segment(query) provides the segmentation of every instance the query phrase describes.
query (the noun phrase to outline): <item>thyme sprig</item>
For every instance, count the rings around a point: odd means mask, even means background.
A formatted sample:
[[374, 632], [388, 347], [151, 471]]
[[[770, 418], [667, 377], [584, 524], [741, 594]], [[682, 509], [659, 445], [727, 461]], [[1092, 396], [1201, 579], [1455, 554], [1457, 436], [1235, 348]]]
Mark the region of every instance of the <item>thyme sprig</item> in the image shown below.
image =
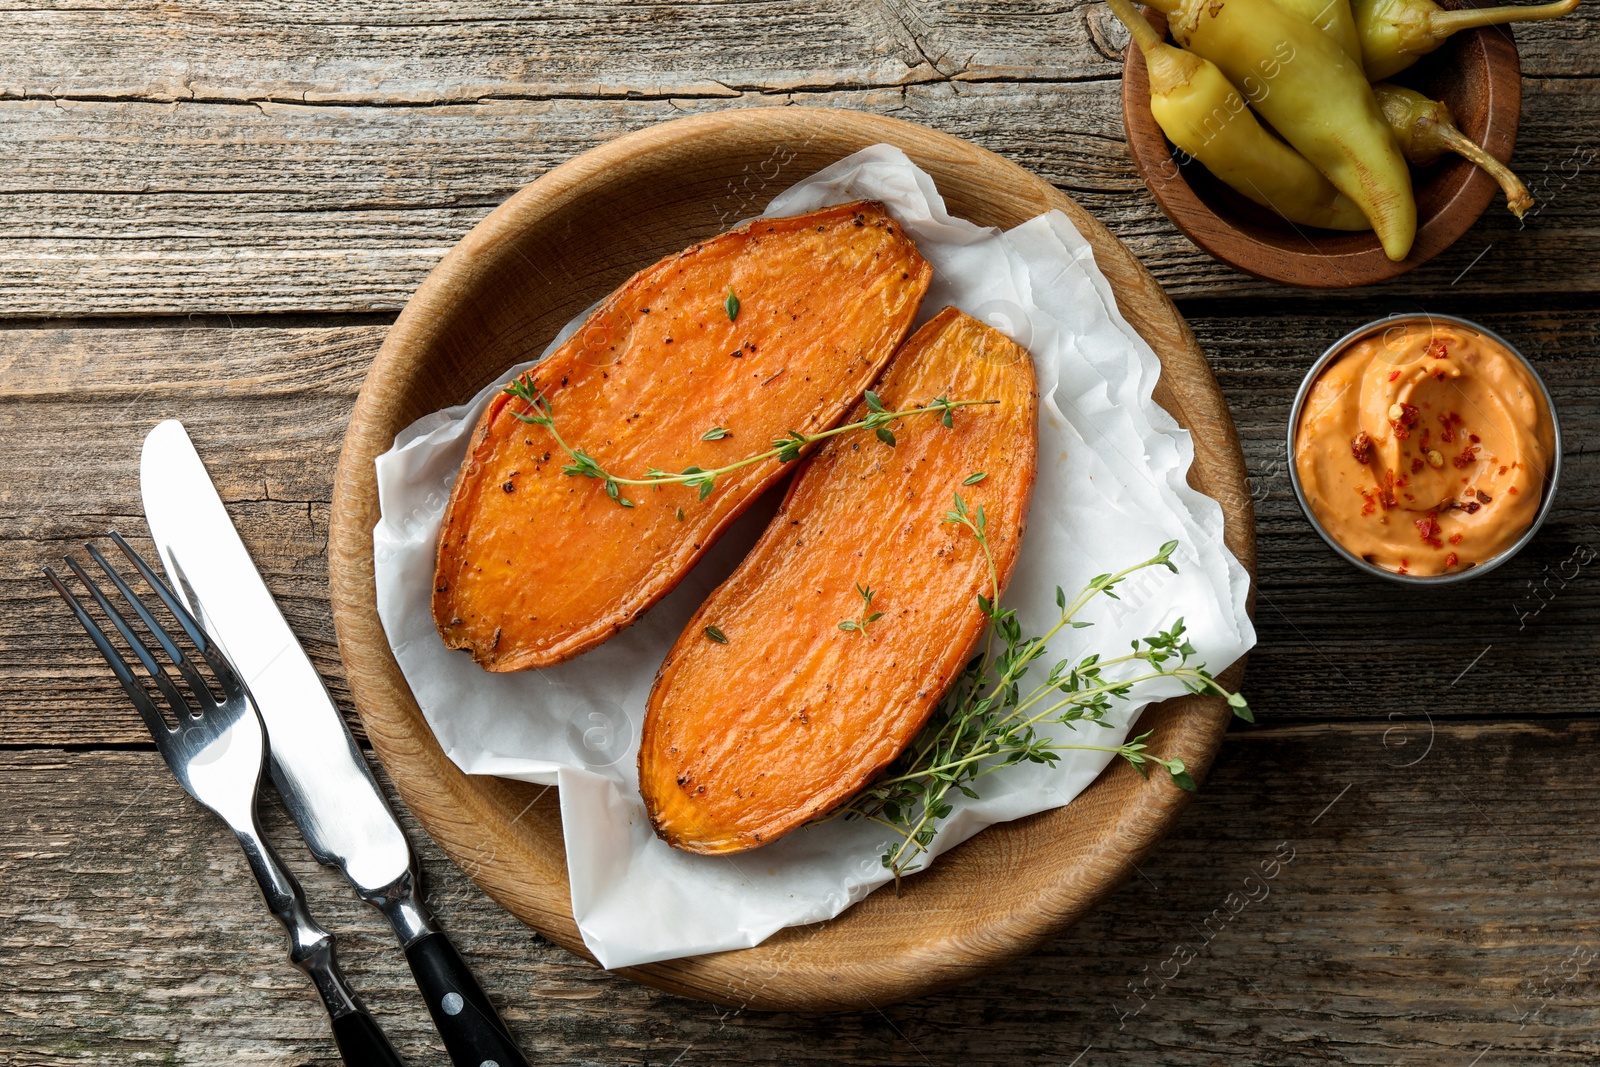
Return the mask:
[[860, 633], [863, 637], [867, 636], [868, 625], [883, 617], [883, 611], [871, 612], [875, 591], [870, 587], [857, 583], [855, 588], [863, 603], [857, 619], [841, 621], [838, 625], [841, 630]]
[[[634, 507], [636, 503], [623, 495], [622, 486], [656, 486], [678, 484], [697, 489], [702, 501], [714, 491], [716, 478], [775, 457], [785, 464], [799, 459], [803, 449], [821, 440], [859, 429], [874, 430], [879, 439], [892, 447], [897, 443], [888, 425], [902, 417], [935, 412], [945, 428], [953, 426], [952, 411], [967, 406], [999, 404], [999, 399], [953, 400], [940, 396], [921, 406], [891, 411], [885, 409], [879, 397], [869, 389], [864, 395], [869, 411], [867, 418], [811, 435], [792, 430], [772, 440], [769, 449], [712, 470], [690, 465], [677, 474], [649, 466], [643, 478], [622, 477], [609, 472], [588, 452], [567, 442], [556, 427], [551, 402], [526, 372], [508, 384], [503, 391], [528, 403], [527, 412], [512, 412], [520, 421], [545, 428], [570, 459], [561, 469], [567, 476], [591, 478], [602, 482], [607, 496], [623, 507]], [[723, 427], [714, 427], [701, 440], [717, 440], [731, 434]]]
[[1245, 698], [1222, 687], [1195, 657], [1181, 618], [1156, 635], [1132, 641], [1130, 652], [1109, 658], [1093, 652], [1074, 663], [1064, 658], [1051, 667], [1043, 680], [1024, 690], [1023, 679], [1061, 630], [1091, 626], [1075, 617], [1096, 595], [1120, 599], [1114, 589], [1128, 576], [1156, 565], [1178, 572], [1172, 556], [1179, 542], [1167, 541], [1153, 557], [1119, 571], [1095, 576], [1070, 603], [1060, 587], [1055, 590], [1059, 619], [1042, 636], [1024, 637], [1014, 610], [998, 604], [998, 583], [983, 506], [972, 509], [958, 492], [943, 520], [970, 530], [985, 553], [992, 595], [976, 598], [990, 625], [984, 651], [969, 662], [916, 739], [875, 784], [838, 812], [848, 818], [866, 818], [892, 829], [898, 837], [880, 858], [897, 880], [920, 867], [940, 822], [953, 812], [952, 792], [977, 800], [976, 780], [1009, 766], [1024, 763], [1055, 764], [1064, 750], [1113, 752], [1147, 777], [1150, 764], [1164, 768], [1177, 786], [1192, 792], [1197, 786], [1182, 759], [1149, 752], [1148, 731], [1117, 746], [1062, 743], [1038, 730], [1045, 725], [1090, 723], [1110, 729], [1105, 716], [1139, 684], [1157, 678], [1176, 678], [1191, 692], [1220, 694], [1242, 720], [1254, 721]]

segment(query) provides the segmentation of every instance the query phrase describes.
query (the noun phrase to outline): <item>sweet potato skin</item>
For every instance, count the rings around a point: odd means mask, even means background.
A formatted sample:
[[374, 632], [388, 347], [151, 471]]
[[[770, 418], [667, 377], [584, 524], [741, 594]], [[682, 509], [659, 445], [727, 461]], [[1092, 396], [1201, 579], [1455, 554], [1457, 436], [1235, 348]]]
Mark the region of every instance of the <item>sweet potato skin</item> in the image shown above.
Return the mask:
[[[710, 470], [766, 449], [771, 439], [793, 429], [810, 434], [833, 426], [876, 376], [909, 330], [931, 277], [931, 268], [879, 203], [862, 201], [784, 219], [758, 219], [644, 269], [606, 299], [572, 337], [528, 374], [552, 405], [555, 427], [570, 445], [586, 451], [614, 476], [641, 477], [650, 465], [675, 472], [693, 464]], [[550, 667], [606, 641], [670, 591], [725, 528], [789, 466], [774, 459], [719, 478], [710, 498], [684, 486], [624, 487], [629, 509], [607, 498], [602, 482], [561, 473], [567, 458], [547, 429], [517, 420], [527, 402], [502, 393], [484, 411], [448, 502], [439, 539], [432, 608], [446, 646], [467, 650], [491, 672]], [[703, 435], [718, 425], [731, 431], [721, 440], [703, 441]], [[735, 318], [725, 307], [730, 289], [740, 302]]]
[[[863, 432], [837, 436], [806, 462], [761, 541], [693, 617], [659, 671], [650, 697], [638, 755], [641, 793], [657, 834], [674, 847], [708, 855], [756, 848], [832, 809], [865, 787], [912, 741], [971, 654], [987, 622], [975, 599], [993, 592], [983, 552], [970, 531], [942, 520], [958, 490], [973, 510], [983, 505], [997, 574], [1003, 587], [1015, 566], [1037, 468], [1037, 386], [1029, 354], [991, 328], [948, 307], [905, 343], [876, 389], [886, 407], [901, 408], [935, 399], [1000, 399], [1000, 405], [957, 409], [951, 429], [930, 414], [898, 421], [894, 449]], [[873, 610], [884, 614], [860, 633], [839, 628], [862, 613], [857, 583], [874, 588]], [[705, 638], [708, 625], [727, 637], [726, 645]], [[970, 487], [962, 481], [979, 470], [988, 476]]]

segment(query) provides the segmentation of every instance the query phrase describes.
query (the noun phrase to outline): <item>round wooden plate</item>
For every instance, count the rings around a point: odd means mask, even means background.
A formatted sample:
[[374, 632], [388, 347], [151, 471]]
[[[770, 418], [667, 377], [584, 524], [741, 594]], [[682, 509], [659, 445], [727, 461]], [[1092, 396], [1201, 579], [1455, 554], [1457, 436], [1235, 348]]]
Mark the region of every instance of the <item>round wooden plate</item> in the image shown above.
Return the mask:
[[[986, 225], [1011, 227], [1052, 208], [1065, 212], [1091, 243], [1125, 315], [1164, 361], [1156, 397], [1195, 437], [1191, 484], [1222, 502], [1229, 548], [1254, 573], [1253, 514], [1242, 455], [1227, 407], [1194, 338], [1162, 290], [1123, 245], [1068, 197], [1021, 168], [960, 139], [901, 121], [854, 112], [787, 107], [739, 110], [681, 119], [625, 136], [558, 167], [517, 193], [469, 233], [424, 282], [388, 335], [358, 397], [340, 459], [332, 512], [330, 579], [335, 621], [351, 691], [372, 743], [407, 804], [448, 855], [500, 904], [553, 941], [586, 956], [571, 910], [555, 791], [459, 771], [437, 746], [390, 652], [374, 603], [372, 530], [379, 514], [373, 463], [403, 427], [424, 414], [464, 401], [516, 362], [540, 351], [561, 325], [640, 268], [752, 215], [791, 183], [875, 142], [895, 143], [934, 178], [952, 213]], [[1188, 797], [1160, 775], [1147, 781], [1119, 762], [1068, 807], [987, 830], [906, 882], [903, 896], [880, 890], [832, 921], [783, 931], [757, 947], [625, 969], [622, 974], [670, 991], [736, 1006], [804, 1010], [858, 1009], [919, 995], [964, 979], [1034, 946], [1078, 919], [1115, 888], [1173, 824]], [[1230, 713], [1217, 699], [1186, 698], [1150, 709], [1140, 726], [1156, 729], [1154, 747], [1204, 772], [1220, 744]]]
[[[1139, 48], [1128, 47], [1123, 82], [1123, 112], [1128, 145], [1138, 171], [1163, 212], [1190, 239], [1215, 258], [1248, 273], [1285, 284], [1314, 288], [1346, 288], [1371, 284], [1399, 276], [1434, 257], [1461, 238], [1499, 194], [1499, 187], [1489, 175], [1454, 153], [1425, 168], [1411, 168], [1418, 213], [1417, 237], [1408, 256], [1398, 263], [1388, 258], [1374, 234], [1340, 232], [1293, 225], [1234, 191], [1186, 156], [1181, 166], [1150, 111], [1148, 70]], [[1461, 32], [1393, 80], [1448, 104], [1462, 132], [1503, 162], [1512, 158], [1520, 114], [1521, 92], [1520, 62], [1510, 25]], [[1164, 15], [1146, 7], [1143, 12], [1159, 34], [1167, 31]], [[1479, 6], [1454, 0], [1444, 0], [1444, 7]]]

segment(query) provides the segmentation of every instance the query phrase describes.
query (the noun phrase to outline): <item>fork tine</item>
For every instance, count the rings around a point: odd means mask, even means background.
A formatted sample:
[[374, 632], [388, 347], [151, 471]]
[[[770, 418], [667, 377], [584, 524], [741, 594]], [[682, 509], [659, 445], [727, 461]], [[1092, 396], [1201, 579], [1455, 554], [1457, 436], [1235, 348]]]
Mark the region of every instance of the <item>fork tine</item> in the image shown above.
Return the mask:
[[169, 589], [164, 581], [156, 575], [145, 561], [116, 530], [109, 531], [109, 536], [176, 617], [195, 646], [203, 652], [209, 647], [209, 639], [197, 621]]
[[69, 567], [88, 590], [99, 606], [125, 640], [168, 702], [173, 715], [182, 718], [199, 714], [198, 710], [185, 699], [169, 675], [163, 669], [146, 643], [132, 628], [123, 614], [116, 609], [101, 589], [72, 557], [67, 557], [66, 561]]
[[86, 550], [126, 600], [169, 657], [180, 663], [184, 658], [184, 653], [158, 623], [148, 608], [116, 570], [108, 562], [93, 543], [84, 545]]
[[69, 556], [65, 559], [68, 566], [94, 599], [103, 612], [121, 634], [146, 671], [153, 676], [162, 675], [162, 669], [143, 639], [136, 634], [106, 596], [74, 558]]
[[[123, 578], [108, 562], [93, 544], [87, 544], [85, 548], [137, 615], [188, 683], [200, 707], [207, 707], [215, 703], [211, 690], [182, 650], [155, 618], [148, 607]], [[95, 592], [102, 606], [110, 614], [125, 638], [135, 645], [136, 652], [144, 650], [141, 659], [146, 667], [158, 681], [167, 678], [142, 640], [138, 640], [120, 615], [112, 611], [108, 603], [91, 584], [91, 592]], [[162, 687], [170, 699], [179, 694]], [[180, 699], [179, 706], [186, 708], [187, 704]], [[87, 585], [89, 580], [80, 573]]]
[[135, 567], [181, 625], [197, 650], [211, 667], [219, 683], [229, 693], [242, 692], [243, 687], [230, 661], [221, 654], [192, 613], [182, 603], [164, 580], [157, 576], [145, 560], [126, 541], [118, 532], [113, 530], [109, 535], [125, 556]]
[[172, 728], [163, 717], [129, 666], [101, 628], [51, 567], [46, 566], [44, 570], [45, 575], [66, 603], [113, 671], [124, 690], [157, 740], [172, 732]]

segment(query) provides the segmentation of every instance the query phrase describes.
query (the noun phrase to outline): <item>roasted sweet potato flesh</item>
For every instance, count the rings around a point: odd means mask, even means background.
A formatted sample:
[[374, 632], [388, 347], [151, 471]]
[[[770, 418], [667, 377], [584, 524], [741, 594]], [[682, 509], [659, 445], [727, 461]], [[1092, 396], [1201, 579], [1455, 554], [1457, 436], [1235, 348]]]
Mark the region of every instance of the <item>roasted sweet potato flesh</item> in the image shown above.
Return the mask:
[[[998, 332], [953, 309], [944, 309], [900, 349], [876, 389], [886, 408], [906, 408], [935, 398], [1000, 400], [999, 405], [956, 409], [950, 429], [932, 415], [911, 416], [894, 424], [895, 448], [862, 431], [837, 436], [806, 461], [766, 533], [737, 570], [706, 601], [670, 651], [651, 692], [639, 753], [640, 788], [657, 834], [675, 847], [706, 854], [738, 852], [761, 845], [834, 808], [863, 788], [913, 740], [970, 655], [986, 623], [975, 597], [994, 593], [982, 549], [968, 529], [942, 521], [959, 491], [973, 511], [983, 506], [994, 563], [1003, 586], [1017, 557], [1036, 471], [1036, 385], [1030, 356]], [[860, 622], [864, 605], [858, 585], [874, 589], [871, 611], [883, 615], [860, 630], [841, 629], [840, 622]], [[962, 482], [979, 471], [988, 476], [969, 487]], [[706, 637], [710, 626], [726, 643]], [[864, 404], [850, 418], [865, 418]]]
[[[878, 374], [909, 330], [932, 272], [898, 225], [875, 202], [856, 202], [788, 218], [756, 220], [644, 269], [612, 294], [568, 341], [528, 373], [533, 388], [548, 400], [556, 432], [615, 477], [644, 477], [648, 470], [714, 469], [759, 452], [789, 429], [811, 434], [834, 425]], [[732, 521], [788, 467], [776, 458], [721, 477], [709, 498], [681, 485], [622, 488], [626, 508], [608, 497], [603, 482], [562, 473], [568, 459], [549, 430], [514, 417], [530, 410], [526, 399], [497, 395], [481, 418], [449, 502], [439, 541], [432, 608], [446, 645], [467, 650], [487, 669], [506, 672], [554, 665], [604, 642], [668, 593]], [[729, 431], [718, 440], [702, 440], [716, 426]]]

